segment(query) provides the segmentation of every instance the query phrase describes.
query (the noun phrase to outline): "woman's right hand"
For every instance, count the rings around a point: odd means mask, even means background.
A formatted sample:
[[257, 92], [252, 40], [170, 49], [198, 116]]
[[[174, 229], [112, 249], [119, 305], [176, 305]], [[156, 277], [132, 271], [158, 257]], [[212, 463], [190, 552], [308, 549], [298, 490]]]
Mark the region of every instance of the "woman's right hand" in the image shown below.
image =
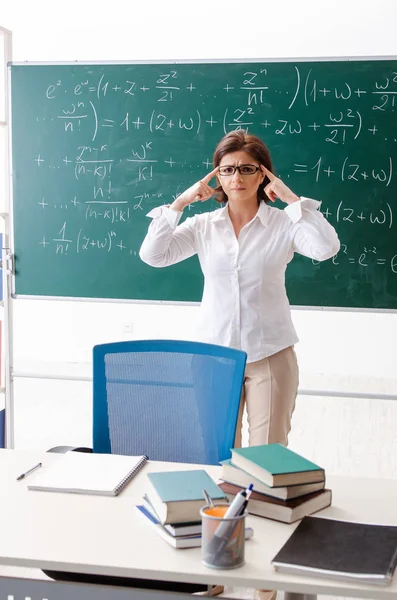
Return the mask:
[[210, 181], [216, 174], [219, 168], [217, 167], [209, 173], [201, 180], [195, 183], [176, 198], [176, 200], [168, 207], [177, 211], [183, 211], [184, 208], [190, 204], [199, 201], [204, 202], [213, 196], [214, 189], [208, 185]]

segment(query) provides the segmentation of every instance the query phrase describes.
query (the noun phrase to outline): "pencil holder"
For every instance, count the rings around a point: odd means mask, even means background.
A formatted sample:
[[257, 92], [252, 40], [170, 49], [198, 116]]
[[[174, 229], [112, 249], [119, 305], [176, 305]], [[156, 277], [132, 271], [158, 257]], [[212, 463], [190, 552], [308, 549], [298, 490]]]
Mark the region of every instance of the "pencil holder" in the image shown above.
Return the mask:
[[226, 505], [219, 505], [214, 507], [204, 506], [200, 511], [202, 522], [202, 561], [207, 567], [219, 569], [230, 569], [239, 567], [244, 564], [245, 542], [245, 519], [248, 513], [246, 511], [241, 515], [234, 517], [223, 517], [230, 506]]

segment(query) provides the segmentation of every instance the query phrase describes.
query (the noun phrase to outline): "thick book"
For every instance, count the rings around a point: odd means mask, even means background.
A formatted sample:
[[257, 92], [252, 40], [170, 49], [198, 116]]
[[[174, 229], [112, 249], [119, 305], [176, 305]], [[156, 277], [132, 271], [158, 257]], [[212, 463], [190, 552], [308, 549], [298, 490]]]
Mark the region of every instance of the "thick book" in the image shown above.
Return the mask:
[[[136, 505], [139, 514], [145, 517], [146, 521], [159, 536], [172, 546], [176, 548], [185, 548], [200, 547], [202, 538], [201, 533], [182, 536], [175, 536], [171, 534], [167, 527], [162, 525], [156, 517], [142, 505]], [[253, 537], [254, 532], [251, 527], [245, 527], [245, 540]]]
[[271, 487], [267, 485], [240, 468], [233, 465], [230, 459], [221, 461], [222, 469], [221, 480], [234, 484], [241, 487], [246, 488], [252, 483], [255, 491], [264, 494], [283, 500], [287, 500], [306, 495], [324, 489], [325, 485], [325, 480], [316, 483], [312, 483], [279, 487]]
[[393, 526], [370, 524], [344, 521], [314, 517], [305, 517], [284, 545], [271, 562], [275, 568], [281, 572], [305, 575], [323, 576], [334, 579], [384, 585], [388, 585], [391, 581], [397, 562], [397, 527]]
[[148, 459], [147, 456], [131, 456], [108, 454], [78, 453], [70, 451], [48, 466], [44, 466], [38, 471], [29, 476], [27, 486], [29, 490], [86, 494], [110, 496], [117, 496], [145, 464]]
[[[169, 533], [175, 537], [190, 535], [201, 535], [202, 529], [202, 520], [197, 521], [182, 523], [166, 524], [163, 526]], [[147, 495], [148, 494], [144, 494], [142, 504], [146, 511], [152, 516], [154, 520], [160, 521], [158, 516], [156, 512]]]
[[[250, 514], [267, 518], [289, 524], [301, 519], [305, 516], [312, 514], [331, 505], [332, 499], [332, 493], [330, 489], [325, 489], [303, 496], [285, 501], [253, 491], [248, 502], [247, 509]], [[236, 494], [245, 488], [240, 487], [226, 482], [219, 484], [223, 491], [227, 494], [228, 498], [232, 500]]]
[[207, 503], [203, 492], [204, 488], [215, 503], [223, 501], [227, 503], [227, 499], [223, 492], [204, 469], [197, 470], [167, 471], [147, 474], [148, 484], [147, 495], [162, 524], [190, 522], [200, 520], [200, 509]]
[[284, 446], [280, 444], [267, 444], [269, 445], [254, 446], [243, 448], [232, 449], [232, 464], [244, 470], [258, 479], [270, 487], [277, 487], [320, 482], [325, 481], [325, 474], [324, 469]]

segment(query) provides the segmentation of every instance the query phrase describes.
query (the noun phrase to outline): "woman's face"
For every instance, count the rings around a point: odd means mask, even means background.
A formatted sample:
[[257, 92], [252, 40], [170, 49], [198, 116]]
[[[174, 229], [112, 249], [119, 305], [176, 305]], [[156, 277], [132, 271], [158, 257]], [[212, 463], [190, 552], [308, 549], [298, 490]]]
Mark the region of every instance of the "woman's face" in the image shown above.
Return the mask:
[[[238, 151], [225, 155], [221, 160], [219, 167], [218, 178], [223, 189], [229, 200], [233, 202], [257, 202], [257, 192], [259, 185], [264, 181], [264, 175], [260, 168], [260, 163], [248, 153], [244, 151]], [[233, 173], [234, 167], [240, 167], [241, 171], [237, 170]]]

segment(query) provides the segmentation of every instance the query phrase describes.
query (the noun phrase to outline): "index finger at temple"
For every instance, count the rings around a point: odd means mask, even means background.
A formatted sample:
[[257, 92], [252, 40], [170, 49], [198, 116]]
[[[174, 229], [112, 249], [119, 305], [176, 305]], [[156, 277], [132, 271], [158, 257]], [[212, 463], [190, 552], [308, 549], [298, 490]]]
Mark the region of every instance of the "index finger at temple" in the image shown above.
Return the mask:
[[269, 170], [262, 164], [261, 167], [263, 171], [270, 181], [273, 181], [278, 178]]
[[217, 167], [214, 169], [203, 178], [202, 179], [203, 182], [207, 184], [209, 183], [211, 179], [215, 176], [218, 170], [218, 167]]

